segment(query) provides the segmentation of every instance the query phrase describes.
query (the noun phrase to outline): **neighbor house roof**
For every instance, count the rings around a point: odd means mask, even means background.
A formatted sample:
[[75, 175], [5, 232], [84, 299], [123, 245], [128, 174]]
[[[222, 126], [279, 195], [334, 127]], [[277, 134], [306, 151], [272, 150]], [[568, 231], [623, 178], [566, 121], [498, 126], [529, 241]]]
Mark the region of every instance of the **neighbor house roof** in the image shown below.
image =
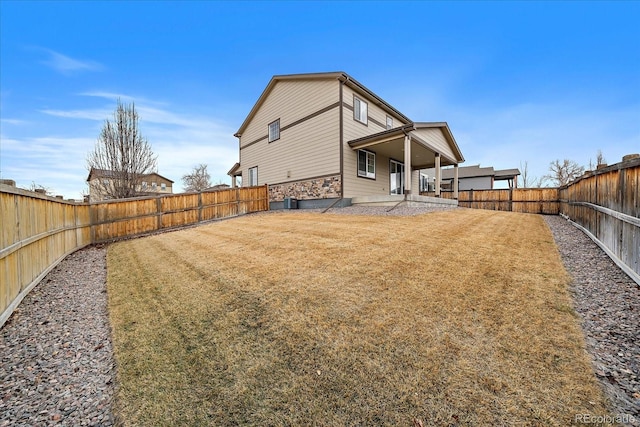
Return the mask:
[[[492, 167], [480, 167], [480, 165], [470, 165], [472, 166], [458, 167], [458, 179], [482, 177], [493, 177], [497, 180], [501, 180], [512, 179], [520, 174], [519, 169], [514, 169], [496, 170]], [[449, 180], [454, 178], [454, 169], [452, 168], [442, 169], [442, 180]]]
[[493, 177], [497, 180], [503, 180], [512, 179], [521, 174], [519, 170], [520, 169], [515, 168], [514, 169], [496, 170], [495, 171], [495, 177]]
[[394, 116], [406, 122], [412, 122], [411, 120], [362, 84], [346, 73], [341, 71], [335, 72], [311, 73], [298, 74], [280, 75], [273, 76], [265, 89], [234, 136], [240, 137], [255, 115], [275, 85], [280, 81], [307, 80], [336, 79], [347, 85], [372, 101], [384, 110]]
[[[112, 178], [116, 177], [116, 172], [112, 170], [99, 169], [91, 168], [88, 176], [87, 181], [90, 181], [95, 178]], [[154, 173], [144, 174], [140, 176], [143, 178], [152, 176], [156, 176], [169, 182], [174, 183], [174, 181], [162, 176], [157, 173], [153, 172]]]

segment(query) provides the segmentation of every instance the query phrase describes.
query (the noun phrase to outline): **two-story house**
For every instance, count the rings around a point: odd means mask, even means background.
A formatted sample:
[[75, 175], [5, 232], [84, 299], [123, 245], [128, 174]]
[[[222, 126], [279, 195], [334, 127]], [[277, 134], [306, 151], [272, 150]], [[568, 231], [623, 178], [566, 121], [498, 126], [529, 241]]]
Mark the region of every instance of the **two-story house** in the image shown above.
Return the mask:
[[240, 161], [228, 172], [235, 187], [237, 177], [242, 177], [243, 186], [268, 185], [272, 209], [280, 207], [285, 198], [296, 198], [302, 207], [324, 207], [340, 200], [342, 206], [357, 201], [415, 200], [419, 200], [419, 169], [434, 168], [439, 181], [441, 167], [453, 164], [455, 171], [464, 158], [446, 122], [414, 122], [345, 72], [325, 73], [279, 75], [272, 78], [235, 135], [239, 140]]
[[[111, 199], [110, 195], [115, 182], [118, 176], [112, 171], [92, 168], [89, 173], [87, 180], [89, 187], [89, 202], [96, 202]], [[141, 175], [138, 179], [135, 185], [135, 190], [136, 196], [154, 195], [163, 194], [171, 194], [174, 181], [155, 173]]]

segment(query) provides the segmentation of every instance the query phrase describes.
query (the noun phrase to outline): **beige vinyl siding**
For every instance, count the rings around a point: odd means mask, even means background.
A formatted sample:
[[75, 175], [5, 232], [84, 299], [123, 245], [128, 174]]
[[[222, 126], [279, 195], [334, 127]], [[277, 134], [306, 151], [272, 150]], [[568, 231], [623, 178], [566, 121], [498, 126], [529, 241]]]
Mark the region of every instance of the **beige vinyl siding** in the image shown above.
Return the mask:
[[437, 128], [427, 128], [425, 129], [421, 129], [411, 132], [416, 136], [426, 142], [433, 150], [450, 159], [455, 161], [456, 157], [454, 153], [448, 143], [441, 129]]
[[414, 194], [419, 194], [419, 170], [414, 170], [413, 172], [412, 170], [411, 185], [411, 193]]
[[339, 82], [333, 78], [326, 80], [306, 80], [278, 81], [270, 92], [241, 136], [241, 148], [260, 138], [268, 136], [268, 125], [280, 117], [280, 131], [288, 125], [334, 103], [339, 101]]
[[[379, 122], [384, 126], [379, 126], [369, 119], [368, 127], [354, 120], [353, 109], [343, 108], [343, 133], [344, 142], [343, 146], [344, 166], [344, 197], [349, 198], [357, 196], [380, 195], [389, 194], [389, 158], [376, 153], [376, 179], [374, 180], [357, 176], [357, 150], [353, 150], [348, 146], [348, 141], [386, 130], [386, 117], [391, 114], [381, 108], [373, 102], [359, 94], [355, 95], [368, 102], [368, 116]], [[353, 106], [354, 91], [345, 86], [343, 96], [345, 104]], [[394, 127], [398, 127], [406, 123], [397, 118], [392, 116], [394, 121]], [[375, 153], [375, 146], [367, 150]], [[402, 162], [404, 159], [393, 159]]]
[[266, 139], [240, 150], [240, 160], [244, 183], [248, 177], [248, 169], [258, 165], [258, 185], [274, 184], [340, 173], [339, 154], [339, 107], [335, 108], [285, 130], [281, 130], [280, 139], [269, 144]]

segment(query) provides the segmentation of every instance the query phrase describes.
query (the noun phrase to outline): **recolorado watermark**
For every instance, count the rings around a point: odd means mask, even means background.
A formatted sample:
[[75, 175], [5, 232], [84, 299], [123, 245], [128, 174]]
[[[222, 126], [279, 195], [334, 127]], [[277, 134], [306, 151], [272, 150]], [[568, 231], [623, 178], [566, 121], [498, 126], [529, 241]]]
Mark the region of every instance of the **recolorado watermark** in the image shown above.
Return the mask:
[[633, 415], [629, 414], [600, 415], [587, 414], [576, 414], [573, 422], [584, 424], [595, 424], [599, 425], [606, 424], [629, 424], [636, 421], [636, 419]]

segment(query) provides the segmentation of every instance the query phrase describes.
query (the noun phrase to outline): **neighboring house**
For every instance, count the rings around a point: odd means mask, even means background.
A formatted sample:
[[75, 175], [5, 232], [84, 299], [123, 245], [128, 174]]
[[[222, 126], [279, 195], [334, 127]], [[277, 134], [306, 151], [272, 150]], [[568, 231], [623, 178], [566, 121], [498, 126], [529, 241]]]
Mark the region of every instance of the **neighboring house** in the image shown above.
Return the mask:
[[207, 188], [203, 191], [209, 191], [224, 190], [230, 188], [230, 185], [226, 184], [227, 183], [223, 183], [221, 184], [217, 184]]
[[305, 202], [306, 206], [327, 206], [337, 199], [345, 199], [344, 205], [356, 196], [419, 195], [419, 169], [455, 166], [465, 160], [446, 122], [414, 122], [345, 72], [324, 73], [281, 75], [272, 78], [235, 135], [239, 140], [240, 161], [234, 165], [228, 173], [232, 178], [232, 185], [236, 187], [236, 177], [241, 177], [244, 186], [268, 185], [272, 209], [286, 198], [295, 198]]
[[[89, 202], [95, 202], [109, 199], [110, 197], [106, 194], [105, 189], [112, 185], [117, 176], [114, 171], [98, 169], [92, 168], [87, 179], [89, 187]], [[164, 177], [156, 173], [141, 175], [136, 186], [136, 196], [154, 195], [161, 194], [171, 194], [174, 181]]]
[[[496, 181], [507, 181], [507, 188], [517, 188], [517, 177], [521, 174], [517, 168], [513, 169], [496, 170], [492, 167], [480, 167], [480, 165], [472, 165], [474, 166], [459, 167], [458, 173], [459, 181], [459, 190], [487, 190], [494, 189]], [[442, 181], [441, 188], [445, 190], [451, 190], [453, 186], [454, 173], [453, 169], [442, 169]], [[433, 181], [435, 174], [434, 170], [422, 171], [427, 177], [427, 181]], [[423, 191], [434, 191], [430, 187], [430, 190], [420, 190]]]

